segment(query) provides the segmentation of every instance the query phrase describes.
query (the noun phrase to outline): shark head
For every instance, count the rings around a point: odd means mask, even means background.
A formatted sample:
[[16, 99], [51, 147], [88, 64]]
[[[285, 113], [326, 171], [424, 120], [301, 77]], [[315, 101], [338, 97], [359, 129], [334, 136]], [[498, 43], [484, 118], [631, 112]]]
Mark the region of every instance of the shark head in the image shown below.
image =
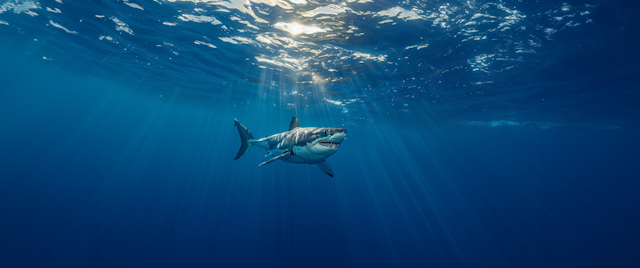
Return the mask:
[[342, 128], [319, 128], [313, 131], [316, 137], [314, 141], [310, 143], [309, 153], [315, 154], [321, 156], [334, 154], [338, 149], [341, 143], [346, 139], [347, 135], [347, 131]]

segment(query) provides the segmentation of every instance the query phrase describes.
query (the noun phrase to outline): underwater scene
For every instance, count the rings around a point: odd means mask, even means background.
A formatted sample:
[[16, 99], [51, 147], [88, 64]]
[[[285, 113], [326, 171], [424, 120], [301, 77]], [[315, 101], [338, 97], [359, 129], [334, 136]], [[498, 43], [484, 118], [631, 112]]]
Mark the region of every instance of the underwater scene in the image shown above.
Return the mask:
[[0, 0], [0, 267], [558, 267], [640, 267], [640, 19], [640, 1], [463, 0]]

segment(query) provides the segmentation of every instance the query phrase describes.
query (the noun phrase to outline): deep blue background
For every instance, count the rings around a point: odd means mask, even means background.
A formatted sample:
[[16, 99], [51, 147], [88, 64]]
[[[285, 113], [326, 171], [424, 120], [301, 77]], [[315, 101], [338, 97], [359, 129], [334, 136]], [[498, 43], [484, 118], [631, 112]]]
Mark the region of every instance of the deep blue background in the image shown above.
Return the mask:
[[[226, 11], [198, 1], [131, 0], [145, 10], [126, 5], [124, 1], [37, 0], [39, 7], [15, 8], [34, 1], [0, 0], [0, 159], [0, 267], [34, 267], [640, 267], [640, 105], [640, 23], [640, 1], [452, 1], [436, 0], [348, 2], [349, 9], [328, 19], [304, 18], [299, 13], [334, 3], [330, 1], [298, 5], [291, 13], [281, 7], [249, 2]], [[258, 137], [285, 131], [292, 116], [298, 117], [302, 126], [345, 127], [350, 134], [337, 153], [328, 159], [336, 175], [333, 179], [314, 167], [277, 162], [259, 168], [264, 153], [255, 148], [234, 162], [240, 143], [232, 118], [237, 118]], [[296, 21], [332, 30], [323, 34], [295, 36], [274, 27], [274, 23]], [[376, 13], [399, 7], [425, 16], [414, 20]], [[258, 43], [257, 36], [296, 40], [298, 47]], [[219, 18], [220, 24], [180, 20], [182, 15], [205, 15]], [[309, 63], [297, 69], [275, 64], [289, 59]], [[251, 5], [265, 22], [259, 22], [240, 8]], [[133, 34], [121, 30], [114, 18], [126, 24]], [[256, 42], [230, 43], [229, 36]], [[261, 56], [277, 63], [259, 62]], [[318, 55], [307, 50], [324, 49]], [[194, 41], [206, 41], [215, 48]]]
[[348, 127], [349, 136], [337, 154], [328, 159], [337, 175], [333, 178], [310, 166], [278, 163], [257, 167], [264, 157], [255, 147], [240, 160], [232, 161], [240, 143], [231, 120], [236, 117], [258, 136], [286, 130], [290, 116], [297, 115], [304, 126], [331, 125], [331, 118], [311, 118], [302, 114], [244, 114], [239, 110], [219, 110], [176, 103], [158, 102], [135, 90], [87, 76], [66, 73], [23, 56], [3, 54], [0, 76], [3, 85], [0, 94], [0, 262], [2, 267], [637, 267], [640, 263], [638, 152], [640, 146], [638, 129], [601, 129], [591, 126], [569, 126], [550, 128], [441, 125], [425, 121], [402, 124], [384, 123]]

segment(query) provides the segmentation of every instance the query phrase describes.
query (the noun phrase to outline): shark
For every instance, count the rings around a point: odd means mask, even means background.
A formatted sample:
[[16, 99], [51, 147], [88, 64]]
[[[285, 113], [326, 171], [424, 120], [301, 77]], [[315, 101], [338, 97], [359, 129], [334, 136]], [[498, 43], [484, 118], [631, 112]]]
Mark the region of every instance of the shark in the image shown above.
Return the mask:
[[268, 153], [264, 157], [271, 156], [273, 157], [257, 166], [261, 166], [278, 161], [300, 164], [307, 164], [318, 168], [333, 178], [334, 172], [325, 159], [336, 153], [341, 144], [347, 137], [347, 131], [342, 128], [310, 127], [301, 127], [297, 117], [292, 117], [288, 131], [264, 137], [265, 138], [255, 139], [252, 133], [236, 119], [234, 120], [240, 136], [241, 142], [241, 146], [234, 160], [238, 159], [255, 145]]

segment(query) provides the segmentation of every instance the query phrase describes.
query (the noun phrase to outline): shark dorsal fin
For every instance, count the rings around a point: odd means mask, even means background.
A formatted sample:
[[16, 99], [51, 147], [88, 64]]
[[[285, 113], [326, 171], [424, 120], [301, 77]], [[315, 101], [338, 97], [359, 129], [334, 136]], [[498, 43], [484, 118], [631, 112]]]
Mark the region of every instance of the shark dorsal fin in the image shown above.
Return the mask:
[[292, 119], [290, 123], [289, 131], [294, 129], [296, 128], [300, 128], [300, 124], [297, 118], [296, 117], [292, 117]]

